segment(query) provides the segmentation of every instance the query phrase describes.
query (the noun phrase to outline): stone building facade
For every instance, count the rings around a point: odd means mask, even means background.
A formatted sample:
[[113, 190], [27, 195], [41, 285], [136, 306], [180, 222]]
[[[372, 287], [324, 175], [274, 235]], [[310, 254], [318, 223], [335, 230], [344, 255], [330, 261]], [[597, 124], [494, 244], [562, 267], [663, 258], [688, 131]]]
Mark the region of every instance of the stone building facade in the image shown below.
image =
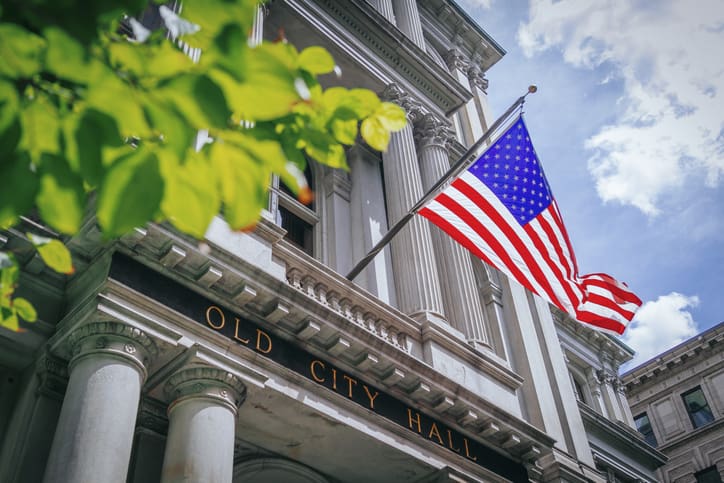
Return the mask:
[[724, 322], [659, 355], [647, 362], [629, 371], [622, 376], [628, 394], [628, 398], [637, 428], [646, 440], [669, 458], [668, 462], [657, 471], [658, 481], [688, 483], [717, 483], [724, 480]]
[[41, 319], [22, 333], [0, 332], [0, 480], [6, 482], [263, 482], [656, 481], [653, 472], [665, 459], [635, 435], [616, 371], [633, 354], [614, 338], [581, 326], [466, 252], [421, 218], [414, 219], [353, 283], [343, 276], [492, 122], [485, 74], [506, 52], [455, 3], [447, 0], [282, 0], [271, 2], [257, 24], [256, 35], [273, 38], [281, 26], [295, 46], [323, 45], [332, 52], [345, 75], [329, 82], [370, 88], [405, 108], [409, 122], [382, 156], [361, 145], [349, 150], [350, 172], [311, 167], [308, 174], [317, 197], [312, 206], [301, 206], [274, 179], [268, 207], [254, 233], [232, 232], [220, 217], [214, 220], [201, 244], [161, 224], [138, 228], [114, 243], [102, 243], [94, 219], [68, 242], [78, 270], [70, 279], [50, 272], [26, 249], [23, 232], [45, 230], [30, 220], [0, 237], [0, 243], [24, 253], [20, 293], [35, 302]]

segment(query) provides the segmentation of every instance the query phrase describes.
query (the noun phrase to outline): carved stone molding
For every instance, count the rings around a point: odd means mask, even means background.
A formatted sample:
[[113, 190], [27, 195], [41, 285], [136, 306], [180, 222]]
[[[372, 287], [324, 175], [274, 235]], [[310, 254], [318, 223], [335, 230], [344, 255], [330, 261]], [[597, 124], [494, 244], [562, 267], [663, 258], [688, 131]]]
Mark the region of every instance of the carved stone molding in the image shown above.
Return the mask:
[[397, 104], [405, 110], [408, 121], [413, 124], [422, 118], [425, 113], [421, 103], [404, 90], [396, 83], [391, 83], [386, 86], [384, 90], [380, 95], [380, 98], [385, 101]]
[[456, 48], [454, 48], [449, 50], [444, 54], [443, 58], [451, 71], [459, 70], [462, 72], [466, 72], [467, 68], [468, 70], [469, 60]]
[[449, 150], [456, 138], [449, 121], [430, 113], [425, 113], [418, 121], [415, 125], [415, 138], [420, 148], [426, 148], [432, 146], [439, 146]]
[[485, 93], [487, 93], [489, 82], [485, 75], [485, 72], [475, 63], [471, 63], [468, 68], [466, 73], [471, 86], [477, 87]]
[[36, 364], [36, 373], [39, 380], [37, 391], [40, 394], [61, 400], [64, 395], [68, 380], [68, 367], [67, 362], [56, 357], [48, 353], [44, 353], [38, 360]]
[[101, 355], [110, 355], [131, 362], [137, 366], [145, 379], [149, 362], [158, 355], [158, 349], [152, 339], [143, 331], [135, 327], [116, 321], [102, 321], [81, 326], [71, 333], [68, 338], [68, 343], [71, 348], [72, 358], [69, 365], [71, 373], [73, 367], [83, 358]]
[[227, 407], [235, 414], [246, 398], [247, 388], [238, 377], [226, 371], [208, 366], [196, 366], [183, 369], [170, 377], [165, 386], [164, 391], [171, 401], [168, 411], [170, 412], [174, 406], [184, 401], [197, 398], [209, 399]]

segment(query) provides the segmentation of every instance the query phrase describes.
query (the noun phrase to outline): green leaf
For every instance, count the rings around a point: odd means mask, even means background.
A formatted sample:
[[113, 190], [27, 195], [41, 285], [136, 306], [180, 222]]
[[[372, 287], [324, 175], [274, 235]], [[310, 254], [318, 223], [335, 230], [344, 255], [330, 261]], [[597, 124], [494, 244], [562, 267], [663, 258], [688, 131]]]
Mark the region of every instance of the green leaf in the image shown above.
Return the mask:
[[20, 332], [19, 321], [15, 311], [4, 307], [0, 307], [0, 326], [4, 327], [14, 332]]
[[61, 241], [37, 235], [30, 233], [26, 233], [27, 237], [36, 248], [41, 258], [46, 264], [50, 268], [59, 273], [68, 274], [72, 274], [75, 270], [72, 264], [71, 254], [67, 248]]
[[232, 229], [244, 229], [256, 224], [267, 201], [267, 194], [266, 189], [270, 180], [271, 172], [268, 168], [258, 165], [249, 155], [247, 151], [233, 144], [219, 142], [211, 145], [210, 157], [217, 174], [224, 205], [224, 217]]
[[160, 87], [160, 94], [170, 103], [174, 105], [190, 125], [197, 129], [218, 128], [223, 128], [227, 127], [231, 114], [227, 106], [223, 90], [207, 76], [191, 75], [182, 75], [171, 80]]
[[329, 52], [324, 48], [316, 46], [305, 48], [299, 55], [298, 62], [298, 67], [316, 75], [329, 73], [333, 71], [335, 66], [334, 60]]
[[41, 153], [51, 153], [55, 154], [60, 152], [60, 123], [58, 110], [49, 100], [45, 95], [39, 95], [21, 108], [22, 135], [20, 142], [20, 148], [28, 151], [31, 155], [34, 161], [38, 161]]
[[218, 66], [230, 74], [238, 81], [243, 81], [246, 76], [248, 63], [246, 57], [248, 51], [247, 42], [247, 37], [239, 25], [233, 24], [227, 24], [217, 36], [214, 40], [214, 46], [205, 56], [204, 61]]
[[387, 102], [382, 102], [373, 115], [378, 118], [382, 126], [386, 129], [393, 132], [403, 129], [407, 123], [405, 112], [401, 107], [393, 103]]
[[45, 61], [45, 69], [59, 77], [83, 84], [87, 83], [89, 79], [88, 75], [89, 65], [88, 54], [85, 47], [76, 39], [69, 35], [67, 31], [58, 27], [52, 26], [45, 29], [43, 33], [48, 42], [48, 46]]
[[86, 198], [82, 180], [79, 175], [73, 172], [64, 158], [45, 154], [40, 167], [40, 186], [36, 201], [37, 206], [42, 219], [55, 229], [66, 234], [74, 234], [80, 228], [84, 214]]
[[205, 52], [209, 50], [215, 37], [227, 24], [238, 23], [247, 35], [250, 31], [257, 11], [258, 0], [246, 0], [231, 2], [220, 0], [188, 0], [183, 3], [182, 17], [200, 26], [200, 31], [192, 35], [184, 37], [184, 41], [195, 47], [200, 47]]
[[115, 119], [105, 113], [92, 109], [86, 109], [79, 115], [65, 116], [62, 127], [64, 136], [65, 152], [66, 159], [72, 169], [81, 176], [90, 187], [96, 187], [102, 178], [104, 170], [104, 166], [109, 165], [111, 160], [118, 157], [117, 150], [123, 148], [132, 149], [122, 141]]
[[106, 173], [99, 190], [97, 209], [98, 220], [103, 232], [106, 237], [112, 237], [119, 236], [138, 226], [145, 224], [157, 213], [163, 196], [164, 186], [159, 167], [159, 162], [157, 156], [147, 148], [141, 146], [133, 152], [117, 160]]
[[302, 137], [305, 143], [305, 152], [314, 159], [323, 164], [336, 168], [348, 169], [344, 148], [329, 135], [324, 132], [311, 129], [307, 129]]
[[185, 120], [182, 114], [177, 111], [173, 104], [149, 101], [144, 106], [144, 110], [149, 123], [155, 136], [159, 136], [162, 140], [162, 144], [173, 150], [177, 157], [181, 158], [192, 145], [195, 138], [196, 132]]
[[31, 170], [29, 157], [25, 153], [16, 155], [7, 159], [0, 161], [0, 180], [6, 180], [0, 191], [0, 229], [8, 228], [16, 223], [20, 217], [32, 208], [38, 187], [37, 175]]
[[135, 136], [144, 138], [151, 134], [142, 109], [142, 104], [145, 100], [142, 93], [133, 88], [114, 74], [109, 74], [101, 77], [88, 87], [86, 99], [89, 106], [107, 115], [116, 122], [120, 134], [123, 138]]
[[361, 119], [368, 116], [380, 106], [381, 102], [378, 97], [374, 92], [367, 89], [351, 89], [348, 94], [344, 102], [344, 106], [354, 110], [355, 114]]
[[345, 109], [337, 109], [334, 116], [330, 122], [330, 129], [336, 140], [347, 145], [353, 145], [355, 144], [358, 131], [358, 121], [355, 116]]
[[12, 78], [29, 78], [40, 71], [42, 66], [42, 60], [46, 44], [44, 39], [13, 23], [0, 23], [0, 75]]
[[13, 307], [16, 311], [17, 315], [26, 321], [31, 323], [37, 321], [37, 313], [33, 305], [26, 299], [19, 297], [14, 298], [12, 303]]
[[7, 297], [13, 293], [19, 279], [19, 268], [15, 257], [10, 253], [0, 251], [0, 296]]
[[20, 122], [18, 114], [20, 105], [18, 95], [14, 85], [4, 80], [0, 79], [0, 164], [7, 155], [13, 152], [19, 141], [21, 136]]
[[171, 166], [162, 170], [165, 183], [165, 190], [161, 208], [163, 213], [173, 225], [182, 231], [200, 239], [204, 237], [209, 224], [214, 216], [220, 212], [221, 198], [217, 183], [216, 174], [209, 161], [197, 154], [192, 156], [181, 166]]
[[386, 151], [390, 138], [390, 133], [382, 124], [378, 117], [370, 117], [362, 121], [361, 128], [361, 134], [365, 141], [373, 148], [379, 151]]

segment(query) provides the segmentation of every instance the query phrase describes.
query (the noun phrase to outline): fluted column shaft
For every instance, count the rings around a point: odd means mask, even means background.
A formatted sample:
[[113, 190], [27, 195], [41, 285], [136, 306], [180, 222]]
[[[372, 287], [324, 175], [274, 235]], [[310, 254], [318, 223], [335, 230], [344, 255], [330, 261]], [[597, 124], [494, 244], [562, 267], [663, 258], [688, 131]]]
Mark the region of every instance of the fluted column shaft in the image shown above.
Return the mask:
[[145, 378], [148, 359], [156, 354], [155, 344], [142, 331], [117, 322], [98, 322], [81, 327], [69, 336], [74, 355], [70, 363], [69, 380], [44, 477], [45, 483], [121, 483], [126, 481], [141, 388]]
[[[399, 308], [404, 312], [416, 318], [426, 318], [426, 314], [442, 317], [442, 299], [429, 225], [422, 217], [415, 216], [391, 241], [391, 248], [395, 283]], [[403, 217], [409, 210], [423, 195], [422, 183], [412, 127], [409, 123], [403, 130], [393, 134], [387, 150], [383, 155], [383, 167], [387, 205], [388, 219], [391, 226]], [[394, 83], [383, 93], [383, 98], [399, 103], [407, 110], [410, 120], [414, 115], [410, 100]]]
[[396, 22], [392, 2], [392, 0], [368, 0], [369, 3], [390, 22], [394, 25]]
[[416, 0], [392, 0], [397, 27], [412, 40], [421, 49], [425, 50], [425, 44], [421, 22]]
[[199, 366], [181, 370], [170, 378], [165, 388], [172, 401], [168, 408], [169, 426], [161, 478], [162, 483], [208, 483], [231, 483], [233, 478], [233, 468], [236, 416], [238, 408], [245, 399], [246, 389], [242, 382], [234, 375], [212, 367]]
[[[488, 346], [488, 339], [480, 296], [477, 287], [469, 252], [451, 237], [436, 226], [431, 226], [431, 235], [440, 281], [445, 313], [449, 322], [456, 328], [465, 334], [469, 341], [479, 345]], [[423, 186], [426, 191], [443, 177], [450, 167], [447, 145], [455, 137], [446, 122], [428, 113], [417, 125], [420, 167]]]

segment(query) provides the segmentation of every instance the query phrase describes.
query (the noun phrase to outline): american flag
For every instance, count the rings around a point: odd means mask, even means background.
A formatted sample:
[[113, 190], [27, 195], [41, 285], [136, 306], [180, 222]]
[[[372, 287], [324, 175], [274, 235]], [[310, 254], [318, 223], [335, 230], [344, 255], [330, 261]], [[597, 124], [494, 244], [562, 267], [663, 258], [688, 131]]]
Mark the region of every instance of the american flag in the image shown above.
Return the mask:
[[605, 274], [579, 275], [576, 259], [559, 211], [532, 144], [524, 120], [520, 116], [477, 161], [418, 212], [446, 232], [475, 255], [578, 320], [604, 331], [621, 334], [642, 302], [624, 284]]

